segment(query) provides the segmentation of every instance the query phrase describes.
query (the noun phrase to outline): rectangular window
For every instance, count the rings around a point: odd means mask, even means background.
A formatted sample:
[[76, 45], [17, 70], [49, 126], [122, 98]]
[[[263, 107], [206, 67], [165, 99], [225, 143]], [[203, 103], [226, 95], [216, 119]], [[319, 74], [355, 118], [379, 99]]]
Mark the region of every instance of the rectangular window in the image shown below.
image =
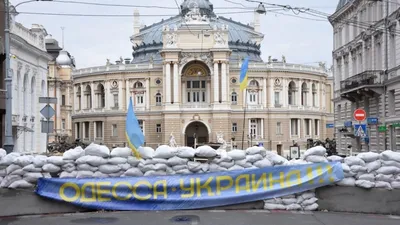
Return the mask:
[[279, 106], [280, 104], [280, 92], [275, 92], [275, 99], [274, 97], [275, 101], [275, 106]]
[[144, 124], [143, 120], [138, 120], [139, 125], [144, 135], [143, 123]]
[[319, 120], [317, 119], [316, 119], [314, 121], [314, 126], [315, 136], [319, 136], [319, 126], [320, 128], [319, 124]]
[[64, 119], [62, 119], [61, 126], [62, 126], [62, 130], [65, 130], [66, 128], [66, 120]]
[[143, 95], [138, 95], [136, 96], [137, 102], [135, 102], [139, 105], [143, 104], [144, 103], [144, 99]]
[[238, 123], [232, 123], [232, 132], [237, 132], [238, 129], [237, 124]]
[[156, 124], [156, 131], [157, 133], [161, 133], [162, 132], [161, 128], [161, 124]]
[[113, 137], [117, 137], [118, 135], [117, 124], [113, 124], [112, 127], [112, 135]]
[[114, 107], [117, 108], [119, 107], [119, 100], [118, 96], [119, 98], [118, 94], [114, 94], [113, 97], [114, 103]]
[[89, 139], [89, 136], [90, 132], [89, 134], [90, 130], [90, 123], [89, 122], [85, 122], [84, 125], [84, 130], [85, 128], [84, 132], [85, 130], [84, 134], [84, 138], [86, 139]]
[[291, 134], [292, 136], [296, 136], [299, 135], [298, 119], [291, 119]]
[[250, 126], [250, 135], [255, 136], [257, 136], [257, 120], [255, 119], [251, 119]]
[[310, 128], [311, 126], [311, 120], [309, 119], [305, 119], [304, 122], [304, 126], [305, 134], [306, 136], [310, 136], [311, 134]]
[[276, 129], [276, 133], [277, 135], [281, 135], [282, 133], [281, 122], [277, 122]]
[[65, 95], [62, 95], [62, 106], [65, 106], [66, 104], [66, 100]]
[[96, 121], [96, 138], [103, 138], [103, 122], [101, 121]]
[[[388, 93], [388, 102], [395, 102], [395, 90], [390, 90]], [[395, 105], [397, 104], [388, 104], [389, 108], [389, 116], [392, 116], [396, 115], [396, 112], [395, 107], [396, 109]]]
[[78, 96], [78, 110], [81, 110], [81, 96]]

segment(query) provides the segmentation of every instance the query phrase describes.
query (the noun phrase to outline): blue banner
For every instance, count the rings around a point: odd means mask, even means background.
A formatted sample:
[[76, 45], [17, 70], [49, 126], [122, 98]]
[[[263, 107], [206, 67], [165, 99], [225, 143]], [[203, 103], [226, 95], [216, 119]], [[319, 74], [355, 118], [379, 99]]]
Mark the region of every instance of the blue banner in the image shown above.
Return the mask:
[[62, 179], [56, 178], [46, 179], [41, 177], [38, 181], [38, 186], [36, 193], [41, 196], [56, 200], [69, 202], [79, 206], [92, 209], [117, 210], [168, 210], [197, 209], [251, 202], [293, 194], [332, 184], [343, 179], [344, 175], [340, 162], [334, 162], [289, 166], [281, 166], [213, 173], [182, 175], [146, 177], [133, 177], [90, 179]]

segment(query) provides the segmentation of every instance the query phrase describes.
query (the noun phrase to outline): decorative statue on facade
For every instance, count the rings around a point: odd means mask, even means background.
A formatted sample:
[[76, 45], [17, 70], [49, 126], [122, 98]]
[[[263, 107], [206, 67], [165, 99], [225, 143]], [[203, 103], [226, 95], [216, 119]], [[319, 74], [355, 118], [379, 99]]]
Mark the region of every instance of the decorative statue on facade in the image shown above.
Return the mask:
[[326, 71], [326, 63], [324, 62], [319, 62], [319, 67], [325, 71]]
[[177, 144], [174, 136], [173, 135], [172, 131], [170, 135], [169, 146], [174, 148], [177, 147]]
[[227, 146], [227, 142], [225, 141], [223, 137], [223, 133], [222, 132], [218, 132], [216, 133], [217, 137], [217, 142], [223, 145], [218, 149], [225, 150], [226, 150]]
[[282, 56], [282, 62], [285, 63], [286, 63], [286, 58], [283, 54]]
[[167, 34], [167, 47], [176, 47], [177, 41], [177, 34], [175, 33], [170, 33], [172, 34]]
[[268, 63], [272, 63], [272, 56], [268, 56]]
[[214, 38], [216, 45], [219, 45], [220, 46], [225, 44], [225, 40], [223, 38], [221, 33], [217, 32], [215, 33], [214, 34]]
[[207, 23], [209, 22], [209, 18], [205, 15], [201, 15], [199, 7], [196, 5], [185, 15], [184, 19], [185, 23]]

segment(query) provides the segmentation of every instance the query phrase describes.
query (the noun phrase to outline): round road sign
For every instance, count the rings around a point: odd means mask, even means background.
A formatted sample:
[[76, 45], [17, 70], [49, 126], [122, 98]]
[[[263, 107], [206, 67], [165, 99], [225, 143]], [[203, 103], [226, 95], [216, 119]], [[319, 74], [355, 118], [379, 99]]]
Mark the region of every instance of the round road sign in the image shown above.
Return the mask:
[[353, 115], [355, 120], [357, 121], [361, 121], [360, 122], [365, 120], [366, 118], [366, 114], [365, 110], [361, 109], [357, 109], [354, 111], [354, 115]]

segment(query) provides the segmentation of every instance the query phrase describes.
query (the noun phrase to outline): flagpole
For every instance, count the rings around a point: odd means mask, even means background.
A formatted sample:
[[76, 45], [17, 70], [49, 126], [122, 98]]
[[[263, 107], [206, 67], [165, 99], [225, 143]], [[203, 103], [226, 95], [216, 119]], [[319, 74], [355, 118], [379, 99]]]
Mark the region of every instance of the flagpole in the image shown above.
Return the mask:
[[244, 148], [244, 142], [245, 130], [246, 118], [247, 102], [247, 87], [245, 90], [245, 98], [244, 111], [243, 124], [242, 139], [242, 151]]

